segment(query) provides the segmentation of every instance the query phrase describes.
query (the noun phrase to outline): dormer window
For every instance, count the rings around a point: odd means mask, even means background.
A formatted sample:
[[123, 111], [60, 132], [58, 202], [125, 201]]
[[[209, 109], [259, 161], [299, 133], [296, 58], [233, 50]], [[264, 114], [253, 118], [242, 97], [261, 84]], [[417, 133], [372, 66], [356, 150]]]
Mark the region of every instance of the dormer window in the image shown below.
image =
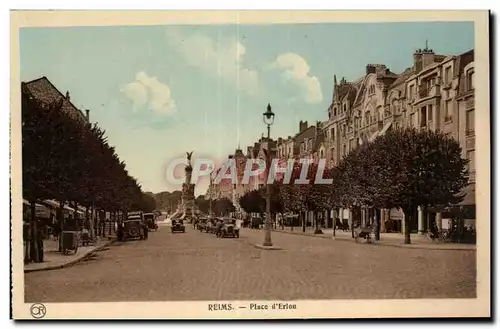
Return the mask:
[[371, 95], [375, 94], [375, 85], [370, 85], [369, 88], [369, 95]]
[[467, 90], [473, 90], [474, 88], [474, 70], [470, 69], [472, 70], [467, 71]]

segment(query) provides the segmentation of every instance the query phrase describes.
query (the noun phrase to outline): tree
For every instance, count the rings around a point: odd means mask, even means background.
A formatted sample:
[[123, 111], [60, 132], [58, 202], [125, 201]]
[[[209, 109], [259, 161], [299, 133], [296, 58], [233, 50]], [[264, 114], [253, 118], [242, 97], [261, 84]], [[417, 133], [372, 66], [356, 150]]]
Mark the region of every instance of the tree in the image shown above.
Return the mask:
[[235, 208], [232, 202], [227, 198], [222, 198], [215, 201], [214, 210], [216, 214], [226, 215], [230, 213], [235, 211]]
[[410, 244], [410, 227], [418, 206], [436, 206], [454, 204], [460, 201], [463, 197], [461, 191], [468, 185], [467, 165], [468, 161], [461, 157], [461, 147], [457, 141], [440, 132], [428, 131], [418, 131], [414, 129], [390, 130], [384, 135], [377, 138], [373, 143], [369, 157], [364, 157], [364, 162], [369, 164], [375, 169], [371, 171], [368, 181], [372, 191], [377, 191], [372, 200], [374, 204], [388, 204], [402, 209], [405, 215], [404, 231], [406, 244]]
[[154, 197], [153, 196], [146, 193], [142, 193], [142, 200], [140, 210], [147, 213], [152, 213], [156, 208], [156, 201]]
[[253, 190], [245, 193], [239, 200], [239, 204], [242, 209], [247, 213], [263, 213], [265, 210], [265, 200], [262, 195], [262, 193], [258, 190]]
[[204, 213], [209, 213], [210, 207], [210, 201], [205, 199], [205, 197], [204, 195], [200, 195], [195, 199], [195, 203], [200, 211]]
[[[301, 162], [295, 162], [292, 172], [290, 182], [285, 182], [283, 177], [280, 181], [279, 193], [283, 210], [290, 212], [302, 214], [304, 212], [309, 211], [313, 212], [316, 226], [316, 232], [320, 234], [317, 218], [317, 211], [330, 209], [331, 205], [329, 197], [330, 192], [330, 184], [317, 184], [316, 178], [319, 168], [318, 164], [314, 162], [309, 162], [305, 179], [310, 182], [299, 184], [302, 168], [305, 164]], [[325, 171], [321, 178], [328, 179], [329, 172]], [[305, 219], [302, 219], [303, 231], [305, 231]]]
[[58, 172], [61, 164], [53, 159], [56, 154], [57, 156], [58, 148], [63, 141], [61, 134], [53, 123], [63, 120], [63, 115], [60, 110], [62, 106], [62, 102], [55, 102], [51, 104], [46, 104], [35, 99], [23, 88], [22, 99], [22, 147], [23, 193], [23, 197], [30, 202], [30, 207], [29, 252], [29, 261], [40, 262], [44, 259], [40, 248], [37, 224], [36, 219], [36, 202], [53, 197], [57, 194], [59, 182], [58, 179]]
[[[283, 203], [281, 198], [281, 194], [279, 193], [281, 186], [282, 185], [277, 182], [275, 182], [269, 186], [270, 190], [271, 210], [271, 214], [275, 214], [283, 212]], [[265, 211], [266, 205], [266, 198], [267, 188], [266, 186], [262, 186], [258, 191], [260, 195], [262, 202], [263, 208]]]

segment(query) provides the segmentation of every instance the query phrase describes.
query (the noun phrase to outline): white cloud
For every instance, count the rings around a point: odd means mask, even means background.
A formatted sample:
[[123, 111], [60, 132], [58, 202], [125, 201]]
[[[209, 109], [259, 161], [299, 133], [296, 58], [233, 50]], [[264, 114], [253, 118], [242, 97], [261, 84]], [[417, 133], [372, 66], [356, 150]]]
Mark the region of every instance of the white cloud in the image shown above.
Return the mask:
[[309, 75], [310, 68], [306, 60], [300, 56], [294, 53], [285, 53], [278, 56], [276, 60], [273, 64], [273, 67], [283, 69], [284, 71], [284, 76], [288, 79], [292, 81], [300, 87], [303, 93], [304, 100], [308, 103], [317, 103], [321, 102], [323, 98], [320, 83], [317, 77]]
[[182, 35], [180, 32], [169, 29], [167, 32], [167, 41], [172, 44], [177, 51], [183, 56], [189, 65], [201, 68], [218, 78], [224, 79], [226, 83], [232, 84], [245, 91], [252, 94], [257, 92], [259, 85], [259, 76], [257, 71], [244, 66], [244, 61], [246, 50], [242, 43], [234, 40], [215, 40], [202, 34]]
[[171, 97], [171, 92], [169, 86], [160, 82], [157, 78], [148, 76], [145, 72], [142, 71], [137, 73], [134, 81], [127, 84], [121, 91], [133, 102], [135, 110], [146, 105], [152, 110], [160, 114], [168, 114], [176, 112], [176, 106], [174, 101]]

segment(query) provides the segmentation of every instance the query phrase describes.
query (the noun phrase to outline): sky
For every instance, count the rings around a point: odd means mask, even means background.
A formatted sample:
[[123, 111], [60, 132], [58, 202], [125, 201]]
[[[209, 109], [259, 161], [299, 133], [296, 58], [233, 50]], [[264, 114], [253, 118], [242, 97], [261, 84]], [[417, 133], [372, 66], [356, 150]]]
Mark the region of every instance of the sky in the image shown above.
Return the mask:
[[[364, 75], [366, 64], [384, 64], [397, 74], [412, 66], [412, 55], [417, 48], [425, 48], [425, 41], [437, 54], [456, 55], [474, 48], [474, 28], [472, 22], [414, 22], [409, 23], [329, 23], [313, 24], [223, 25], [24, 28], [20, 32], [21, 81], [26, 82], [45, 76], [64, 94], [68, 89], [72, 101], [79, 109], [90, 109], [90, 119], [105, 130], [110, 143], [115, 146], [119, 157], [126, 162], [129, 173], [138, 179], [145, 191], [157, 192], [182, 188], [166, 184], [166, 167], [171, 160], [186, 156], [185, 152], [194, 151], [193, 160], [200, 156], [218, 162], [240, 146], [244, 151], [267, 131], [261, 117], [269, 102], [276, 117], [271, 129], [271, 138], [285, 137], [297, 133], [300, 119], [311, 124], [328, 119], [327, 109], [332, 100], [333, 77], [354, 80]], [[208, 182], [201, 180], [194, 190], [197, 195], [205, 192]]]

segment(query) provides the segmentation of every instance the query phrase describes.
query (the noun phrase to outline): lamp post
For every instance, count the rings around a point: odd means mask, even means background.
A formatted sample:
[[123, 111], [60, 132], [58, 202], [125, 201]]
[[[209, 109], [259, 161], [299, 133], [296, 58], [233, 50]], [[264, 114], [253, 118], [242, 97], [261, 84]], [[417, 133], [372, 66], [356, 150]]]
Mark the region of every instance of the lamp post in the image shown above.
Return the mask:
[[[263, 246], [269, 247], [273, 246], [271, 238], [271, 227], [270, 229], [271, 223], [271, 193], [269, 184], [266, 181], [266, 213], [265, 230], [265, 234]], [[267, 171], [269, 175], [270, 171], [269, 167], [271, 162], [270, 155], [270, 127], [273, 123], [275, 114], [272, 112], [270, 103], [267, 105], [267, 111], [263, 113], [263, 120], [267, 127], [267, 143], [268, 147], [266, 159], [267, 165]]]

